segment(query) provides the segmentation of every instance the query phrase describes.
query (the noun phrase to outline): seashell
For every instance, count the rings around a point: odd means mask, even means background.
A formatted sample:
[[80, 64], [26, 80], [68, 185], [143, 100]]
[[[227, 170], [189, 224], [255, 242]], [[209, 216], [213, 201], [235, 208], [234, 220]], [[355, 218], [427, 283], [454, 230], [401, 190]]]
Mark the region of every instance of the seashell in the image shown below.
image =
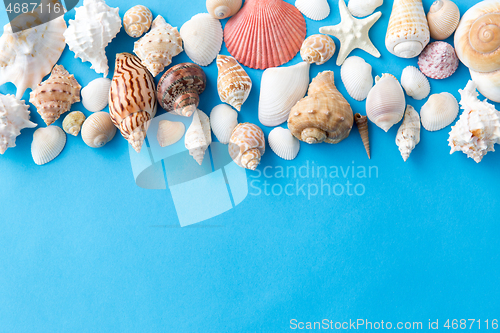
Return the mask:
[[210, 122], [212, 130], [219, 142], [224, 144], [228, 144], [230, 140], [232, 132], [238, 124], [238, 113], [234, 109], [229, 106], [225, 104], [220, 104], [212, 109], [210, 116]]
[[317, 77], [313, 79], [309, 87], [308, 96], [302, 99], [292, 108], [288, 121], [288, 127], [293, 135], [300, 140], [312, 144], [324, 142], [335, 144], [347, 138], [353, 126], [353, 115], [352, 110], [349, 104], [336, 88], [334, 82], [334, 75], [332, 71], [327, 71], [319, 73]]
[[492, 101], [499, 103], [500, 101], [500, 70], [489, 72], [484, 73], [473, 71], [475, 70], [469, 69], [471, 78], [477, 86], [477, 90], [485, 97]]
[[162, 148], [173, 144], [177, 142], [184, 136], [185, 130], [185, 125], [181, 122], [176, 122], [165, 120], [159, 122], [157, 135], [157, 139], [159, 144]]
[[64, 113], [70, 110], [72, 104], [80, 101], [80, 91], [81, 87], [72, 74], [70, 75], [66, 69], [61, 65], [56, 65], [53, 70], [49, 78], [45, 81], [39, 84], [37, 88], [30, 93], [30, 102], [37, 108], [37, 112], [42, 116], [42, 118], [47, 125], [51, 125]]
[[74, 111], [74, 112], [69, 113], [65, 118], [63, 122], [63, 129], [65, 132], [74, 136], [78, 136], [80, 132], [82, 125], [84, 122], [86, 118], [84, 114], [82, 112], [78, 111]]
[[474, 159], [478, 164], [487, 153], [494, 150], [494, 144], [500, 142], [500, 113], [496, 110], [494, 106], [486, 101], [479, 101], [476, 89], [476, 84], [470, 80], [464, 90], [459, 90], [461, 97], [460, 105], [462, 106], [463, 111], [455, 126], [452, 127], [448, 141], [451, 148], [451, 154], [457, 151], [462, 151], [469, 157]]
[[330, 7], [327, 0], [295, 0], [295, 7], [301, 11], [305, 16], [313, 20], [318, 21], [322, 20], [328, 17], [330, 13]]
[[0, 154], [4, 154], [8, 148], [12, 148], [16, 146], [15, 142], [17, 137], [21, 134], [20, 130], [27, 128], [33, 128], [38, 125], [30, 121], [30, 115], [29, 106], [22, 100], [17, 99], [14, 95], [6, 95], [0, 94]]
[[223, 40], [223, 31], [220, 21], [214, 18], [209, 13], [202, 13], [194, 16], [181, 27], [180, 34], [184, 43], [185, 52], [193, 62], [201, 66], [208, 66], [216, 57], [221, 49]]
[[314, 63], [318, 65], [322, 65], [332, 58], [335, 52], [336, 48], [335, 44], [332, 38], [326, 35], [322, 34], [316, 34], [308, 37], [303, 43], [300, 50], [300, 55], [304, 61], [310, 64]]
[[407, 66], [403, 71], [401, 77], [401, 84], [405, 91], [407, 95], [417, 100], [421, 100], [425, 98], [429, 95], [430, 91], [430, 85], [428, 80], [424, 74], [417, 68], [413, 66]]
[[341, 67], [341, 79], [349, 95], [356, 100], [361, 101], [365, 99], [373, 86], [374, 80], [372, 74], [372, 67], [361, 58], [356, 56], [351, 56], [345, 60]]
[[310, 64], [303, 62], [296, 65], [288, 67], [284, 67], [270, 68], [264, 71], [261, 81], [261, 85], [258, 114], [260, 122], [265, 126], [273, 127], [281, 124], [288, 119], [290, 111], [295, 104], [306, 94], [309, 83], [309, 72]]
[[211, 143], [211, 131], [209, 118], [202, 110], [198, 110], [194, 113], [192, 122], [186, 133], [185, 138], [185, 146], [189, 151], [190, 155], [197, 161], [199, 165], [202, 165], [203, 160], [206, 150]]
[[224, 19], [234, 15], [239, 11], [242, 5], [242, 0], [207, 0], [206, 3], [207, 10], [213, 18], [220, 19]]
[[442, 40], [446, 39], [451, 36], [458, 26], [460, 19], [460, 12], [458, 6], [453, 2], [449, 0], [436, 0], [432, 5], [427, 15], [427, 19], [429, 27], [431, 37], [436, 40]]
[[116, 133], [116, 128], [112, 121], [109, 113], [105, 112], [97, 112], [88, 117], [87, 119], [83, 124], [81, 133], [83, 141], [85, 142], [85, 144], [92, 148], [101, 148], [106, 144], [113, 139]]
[[396, 138], [396, 143], [399, 149], [405, 163], [415, 147], [420, 141], [420, 118], [418, 114], [412, 106], [408, 104], [404, 117], [403, 122], [399, 129]]
[[171, 64], [172, 58], [182, 52], [182, 39], [177, 29], [168, 24], [162, 16], [158, 15], [153, 22], [151, 29], [146, 35], [134, 43], [134, 52], [141, 60], [143, 65], [148, 68], [148, 69], [154, 77], [161, 73], [165, 68]]
[[430, 44], [426, 47], [419, 57], [418, 62], [419, 67], [423, 74], [434, 79], [445, 79], [452, 75], [456, 70], [458, 68], [459, 62], [453, 46], [445, 42], [438, 41]]
[[277, 67], [291, 60], [299, 51], [306, 36], [306, 21], [298, 9], [292, 5], [281, 0], [247, 0], [240, 11], [225, 24], [224, 37], [228, 52], [241, 64], [248, 67], [258, 69], [266, 69], [272, 67]]
[[367, 116], [363, 116], [358, 113], [354, 114], [354, 119], [358, 128], [361, 138], [369, 159], [371, 159], [370, 144], [369, 140], [368, 121]]
[[107, 78], [97, 78], [89, 83], [88, 85], [81, 90], [81, 96], [83, 105], [88, 111], [95, 112], [103, 110], [108, 104], [109, 96], [109, 92], [111, 85], [111, 80]]
[[79, 58], [84, 62], [91, 62], [91, 67], [99, 74], [103, 73], [106, 78], [109, 70], [108, 61], [105, 52], [105, 48], [118, 33], [122, 27], [121, 19], [119, 15], [119, 8], [111, 8], [102, 0], [84, 0], [83, 5], [75, 9], [75, 20], [69, 20], [69, 26], [64, 33], [65, 40], [68, 45], [69, 49], [75, 53], [75, 58]]
[[163, 74], [158, 84], [157, 93], [157, 98], [162, 108], [169, 112], [173, 112], [179, 115], [189, 117], [193, 114], [199, 104], [199, 95], [205, 90], [207, 81], [205, 73], [198, 65], [190, 63], [182, 63], [172, 67]]
[[270, 132], [268, 139], [270, 147], [275, 154], [281, 158], [287, 160], [291, 160], [295, 159], [300, 149], [300, 141], [292, 135], [290, 131], [281, 127], [277, 127]]
[[135, 150], [139, 153], [145, 139], [150, 120], [156, 115], [157, 107], [157, 101], [155, 97], [155, 89], [154, 80], [150, 73], [141, 63], [139, 58], [129, 53], [121, 53], [116, 55], [115, 70], [109, 94], [109, 113], [114, 124], [120, 131], [122, 135], [132, 146]]
[[[66, 29], [66, 24], [62, 15], [39, 26], [14, 33], [10, 24], [4, 25], [4, 32], [0, 39], [0, 85], [9, 82], [13, 83], [17, 88], [16, 98], [21, 99], [27, 88], [35, 89], [45, 76], [50, 73], [53, 67], [57, 62], [61, 55], [65, 47], [65, 41], [63, 33]], [[33, 14], [33, 19], [40, 19], [38, 16], [44, 13]]]
[[250, 78], [243, 68], [234, 58], [223, 55], [217, 55], [217, 62], [218, 71], [217, 88], [221, 101], [229, 104], [239, 111], [241, 110], [241, 106], [245, 102], [249, 95], [252, 87], [252, 82]]
[[55, 126], [50, 126], [38, 129], [34, 132], [33, 139], [31, 147], [31, 151], [34, 162], [38, 165], [42, 165], [47, 163], [51, 161], [57, 157], [62, 151], [66, 143], [66, 135], [63, 130], [59, 127]]
[[420, 112], [421, 122], [424, 128], [429, 131], [437, 131], [444, 128], [452, 123], [457, 117], [459, 109], [458, 102], [452, 94], [445, 92], [444, 93], [431, 95], [426, 103], [422, 107]]
[[377, 8], [383, 4], [383, 0], [349, 0], [348, 7], [349, 10], [353, 16], [360, 17], [364, 17], [372, 14], [375, 10]]
[[123, 18], [123, 25], [126, 32], [130, 37], [137, 38], [141, 37], [145, 33], [150, 29], [153, 20], [153, 16], [150, 10], [146, 7], [142, 5], [137, 5], [127, 10]]
[[234, 162], [239, 166], [251, 170], [255, 170], [260, 163], [261, 158], [265, 152], [265, 139], [263, 131], [256, 125], [249, 123], [241, 123], [236, 126], [231, 136], [229, 145], [228, 147], [229, 153]]
[[412, 58], [419, 55], [429, 42], [430, 38], [430, 33], [426, 17], [421, 0], [394, 0], [393, 7], [391, 14], [385, 41], [387, 49], [393, 54], [402, 58]]
[[397, 79], [392, 74], [383, 74], [382, 77], [375, 77], [375, 86], [370, 91], [367, 97], [366, 104], [366, 112], [369, 119], [386, 132], [403, 118], [406, 104], [403, 90]]

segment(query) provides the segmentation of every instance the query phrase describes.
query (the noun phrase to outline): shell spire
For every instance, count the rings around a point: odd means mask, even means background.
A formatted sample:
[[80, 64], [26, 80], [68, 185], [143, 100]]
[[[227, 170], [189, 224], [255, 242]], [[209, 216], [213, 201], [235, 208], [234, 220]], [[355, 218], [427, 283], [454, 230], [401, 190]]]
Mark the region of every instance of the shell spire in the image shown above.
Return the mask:
[[218, 92], [222, 102], [228, 103], [236, 109], [236, 110], [241, 111], [242, 104], [245, 102], [249, 95], [252, 87], [252, 81], [241, 65], [232, 57], [222, 55], [218, 55], [217, 58], [218, 76], [217, 83]]
[[361, 114], [357, 113], [354, 116], [354, 118], [364, 146], [369, 159], [371, 159], [370, 144], [369, 140], [368, 121], [367, 116], [362, 116]]
[[415, 147], [420, 141], [420, 118], [418, 114], [412, 106], [408, 105], [406, 109], [403, 122], [398, 131], [396, 138], [396, 143], [399, 149], [405, 163]]

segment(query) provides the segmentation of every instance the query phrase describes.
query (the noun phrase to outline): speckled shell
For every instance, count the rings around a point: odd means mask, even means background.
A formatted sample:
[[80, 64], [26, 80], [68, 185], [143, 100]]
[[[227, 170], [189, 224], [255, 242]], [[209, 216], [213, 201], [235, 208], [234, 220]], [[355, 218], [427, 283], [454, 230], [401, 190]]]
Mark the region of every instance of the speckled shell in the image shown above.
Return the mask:
[[300, 140], [312, 144], [324, 142], [328, 143], [335, 144], [347, 138], [352, 128], [354, 119], [352, 110], [349, 104], [336, 88], [334, 82], [334, 75], [332, 71], [320, 72], [312, 81], [309, 87], [308, 96], [299, 101], [292, 109], [288, 121], [288, 127], [293, 135]]
[[55, 126], [49, 126], [47, 127], [39, 128], [34, 132], [33, 139], [31, 147], [31, 151], [34, 162], [38, 165], [42, 165], [47, 163], [51, 161], [57, 157], [62, 151], [65, 145], [66, 141], [66, 135], [63, 130], [59, 127]]
[[74, 111], [74, 112], [69, 113], [65, 118], [63, 122], [63, 129], [66, 133], [77, 137], [80, 132], [82, 125], [84, 122], [86, 118], [84, 114], [82, 112], [78, 111]]
[[220, 20], [227, 18], [236, 14], [240, 9], [242, 5], [242, 0], [207, 0], [206, 3], [207, 11], [215, 18]]
[[103, 110], [108, 104], [109, 96], [109, 92], [111, 85], [111, 80], [107, 78], [97, 78], [91, 82], [81, 90], [81, 96], [82, 102], [84, 106], [88, 111], [95, 112]]
[[33, 128], [38, 125], [30, 121], [30, 113], [28, 105], [22, 100], [17, 99], [14, 95], [6, 95], [0, 94], [0, 154], [4, 154], [7, 149], [15, 147], [16, 138], [21, 134], [20, 130], [27, 128]]
[[190, 117], [196, 110], [199, 103], [199, 95], [205, 90], [207, 81], [205, 73], [198, 65], [191, 63], [182, 63], [172, 67], [163, 74], [158, 84], [157, 91], [157, 98], [162, 108], [170, 112], [183, 116]]
[[232, 108], [228, 105], [224, 104], [220, 104], [212, 109], [210, 116], [210, 122], [212, 130], [214, 134], [221, 144], [228, 144], [230, 140], [232, 132], [238, 124], [238, 113]]
[[460, 12], [458, 7], [453, 1], [447, 0], [436, 0], [432, 5], [427, 15], [427, 20], [429, 25], [430, 35], [433, 39], [438, 40], [442, 40], [446, 39], [451, 36], [458, 26], [460, 19]]
[[190, 126], [186, 132], [185, 139], [185, 146], [189, 151], [190, 155], [194, 158], [199, 165], [202, 165], [206, 149], [209, 147], [212, 141], [211, 136], [211, 130], [209, 118], [202, 110], [197, 110], [193, 115], [193, 119]]
[[358, 101], [364, 100], [373, 86], [374, 80], [372, 74], [372, 66], [366, 62], [362, 58], [355, 56], [349, 56], [344, 62], [341, 67], [341, 79], [349, 95], [353, 98]]
[[353, 16], [360, 17], [364, 17], [372, 14], [375, 10], [377, 8], [383, 4], [383, 0], [349, 0], [348, 7], [349, 10]]
[[245, 102], [249, 95], [252, 87], [252, 81], [241, 65], [232, 57], [221, 55], [217, 55], [217, 62], [218, 71], [217, 88], [221, 101], [233, 106], [236, 110], [240, 111], [243, 103]]
[[287, 160], [291, 160], [295, 159], [300, 149], [300, 141], [292, 135], [290, 131], [281, 127], [277, 127], [271, 131], [268, 137], [269, 146], [276, 155], [283, 159]]
[[368, 123], [368, 119], [367, 116], [362, 116], [361, 114], [357, 113], [354, 116], [355, 122], [357, 126], [359, 132], [364, 146], [369, 159], [371, 159], [371, 155], [369, 137]]
[[175, 122], [167, 120], [161, 120], [158, 125], [157, 140], [159, 144], [162, 148], [169, 146], [177, 142], [184, 136], [185, 130], [185, 125], [181, 122]]
[[240, 123], [233, 131], [228, 148], [231, 157], [235, 163], [241, 167], [251, 170], [255, 170], [260, 163], [261, 158], [265, 152], [265, 139], [263, 131], [256, 125], [249, 123]]
[[408, 105], [404, 117], [403, 122], [398, 131], [396, 138], [396, 143], [405, 162], [406, 162], [411, 153], [416, 146], [420, 141], [420, 120], [419, 115], [411, 105]]
[[296, 0], [295, 5], [305, 16], [313, 20], [318, 21], [325, 19], [330, 13], [330, 7], [327, 0]]
[[42, 118], [47, 125], [51, 125], [53, 123], [64, 113], [70, 110], [72, 104], [80, 101], [80, 91], [81, 87], [76, 80], [73, 75], [68, 73], [62, 65], [56, 65], [52, 71], [51, 76], [45, 81], [39, 84], [37, 88], [30, 93], [30, 102], [37, 108], [37, 112], [42, 116]]
[[326, 35], [322, 34], [316, 34], [308, 37], [303, 43], [300, 50], [300, 55], [304, 61], [310, 64], [314, 63], [318, 65], [322, 65], [332, 58], [335, 52], [336, 48], [335, 44], [332, 38]]
[[106, 112], [96, 112], [89, 117], [84, 123], [82, 127], [82, 133], [81, 131], [82, 138], [86, 145], [92, 148], [101, 148], [106, 144], [113, 139], [116, 133], [116, 128], [111, 119], [110, 115]]
[[431, 95], [426, 103], [422, 107], [420, 112], [421, 122], [424, 128], [429, 131], [437, 131], [444, 128], [452, 123], [458, 115], [459, 107], [458, 103], [454, 96], [444, 91], [443, 93]]
[[405, 91], [407, 95], [417, 100], [421, 100], [425, 98], [429, 95], [431, 87], [428, 80], [424, 74], [417, 68], [413, 66], [407, 66], [403, 71], [401, 77], [401, 84]]
[[454, 74], [454, 73], [458, 67], [459, 63], [457, 56], [453, 47], [449, 43], [438, 41], [440, 42], [433, 42], [427, 46], [419, 57], [418, 62], [419, 67], [422, 73], [427, 76], [434, 79], [444, 79]]
[[139, 38], [150, 29], [153, 20], [153, 16], [150, 10], [146, 7], [142, 5], [136, 5], [128, 10], [125, 14], [123, 18], [123, 25], [125, 30], [128, 35], [134, 38]]
[[157, 107], [157, 102], [155, 94], [155, 85], [154, 80], [150, 73], [141, 63], [139, 58], [129, 53], [121, 53], [116, 56], [115, 70], [109, 94], [109, 113], [114, 124], [120, 131], [122, 135], [132, 146], [139, 153], [145, 139], [150, 120], [156, 115]]

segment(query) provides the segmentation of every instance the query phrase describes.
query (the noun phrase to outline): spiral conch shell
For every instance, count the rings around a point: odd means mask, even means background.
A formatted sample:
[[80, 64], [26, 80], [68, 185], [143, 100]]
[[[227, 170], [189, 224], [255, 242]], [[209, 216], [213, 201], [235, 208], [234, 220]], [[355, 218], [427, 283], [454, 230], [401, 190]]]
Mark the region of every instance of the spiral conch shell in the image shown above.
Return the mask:
[[415, 147], [420, 141], [420, 118], [418, 114], [412, 106], [408, 105], [405, 113], [403, 122], [398, 131], [396, 138], [396, 143], [400, 151], [404, 161], [406, 162], [411, 153]]
[[153, 16], [150, 10], [146, 7], [142, 5], [136, 5], [128, 10], [125, 14], [123, 18], [123, 25], [127, 34], [134, 38], [138, 38], [148, 31], [151, 26], [153, 20]]
[[227, 18], [236, 14], [240, 9], [242, 5], [242, 0], [207, 0], [206, 3], [207, 11], [215, 18], [220, 20]]
[[291, 110], [288, 121], [288, 127], [294, 136], [302, 141], [312, 144], [324, 142], [334, 144], [338, 143], [348, 137], [353, 125], [353, 113], [349, 104], [336, 88], [334, 82], [334, 75], [332, 71], [320, 72], [312, 81], [309, 87], [308, 96], [300, 100]]
[[243, 103], [245, 102], [249, 95], [252, 87], [252, 81], [241, 65], [232, 57], [218, 54], [217, 59], [218, 74], [217, 85], [218, 92], [222, 102], [227, 103], [235, 108], [236, 110], [240, 111]]
[[304, 40], [300, 50], [300, 55], [304, 61], [310, 64], [314, 63], [318, 65], [322, 65], [332, 58], [335, 52], [336, 48], [335, 44], [332, 38], [326, 35], [322, 34], [316, 34], [310, 36]]
[[265, 139], [263, 131], [256, 125], [249, 123], [240, 123], [233, 131], [228, 148], [229, 154], [235, 163], [241, 167], [251, 170], [255, 170], [260, 163], [261, 159], [265, 152]]
[[460, 12], [458, 7], [453, 1], [449, 0], [436, 0], [432, 5], [427, 15], [427, 20], [429, 25], [430, 35], [433, 39], [438, 40], [442, 40], [446, 39], [451, 36], [458, 26], [460, 19]]
[[202, 164], [204, 158], [205, 152], [212, 142], [211, 135], [211, 130], [209, 117], [201, 110], [197, 110], [193, 115], [193, 119], [190, 126], [186, 132], [185, 139], [185, 146], [189, 151], [190, 155], [194, 158], [199, 165], [203, 165]]
[[19, 100], [13, 95], [6, 95], [0, 94], [0, 154], [4, 154], [7, 149], [15, 147], [16, 138], [21, 134], [20, 130], [27, 128], [33, 128], [38, 125], [30, 121], [30, 112], [28, 107], [23, 100]]
[[86, 118], [84, 114], [82, 112], [78, 111], [73, 111], [75, 112], [72, 112], [66, 116], [63, 122], [63, 130], [67, 133], [76, 136], [80, 133], [81, 128]]

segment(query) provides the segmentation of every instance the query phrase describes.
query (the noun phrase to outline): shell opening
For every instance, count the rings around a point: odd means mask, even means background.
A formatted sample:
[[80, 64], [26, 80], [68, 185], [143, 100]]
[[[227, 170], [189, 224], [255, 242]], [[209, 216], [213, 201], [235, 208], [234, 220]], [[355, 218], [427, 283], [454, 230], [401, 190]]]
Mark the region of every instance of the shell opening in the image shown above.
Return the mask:
[[401, 43], [400, 43], [394, 47], [394, 53], [400, 57], [405, 58], [412, 58], [417, 56], [422, 52], [423, 48], [423, 44], [417, 41], [406, 41]]
[[500, 19], [500, 14], [491, 13], [493, 14], [487, 14], [482, 16], [472, 24], [469, 34], [470, 34], [469, 38], [473, 47], [476, 51], [484, 54], [494, 52], [500, 47], [500, 27], [492, 22], [498, 22]]

